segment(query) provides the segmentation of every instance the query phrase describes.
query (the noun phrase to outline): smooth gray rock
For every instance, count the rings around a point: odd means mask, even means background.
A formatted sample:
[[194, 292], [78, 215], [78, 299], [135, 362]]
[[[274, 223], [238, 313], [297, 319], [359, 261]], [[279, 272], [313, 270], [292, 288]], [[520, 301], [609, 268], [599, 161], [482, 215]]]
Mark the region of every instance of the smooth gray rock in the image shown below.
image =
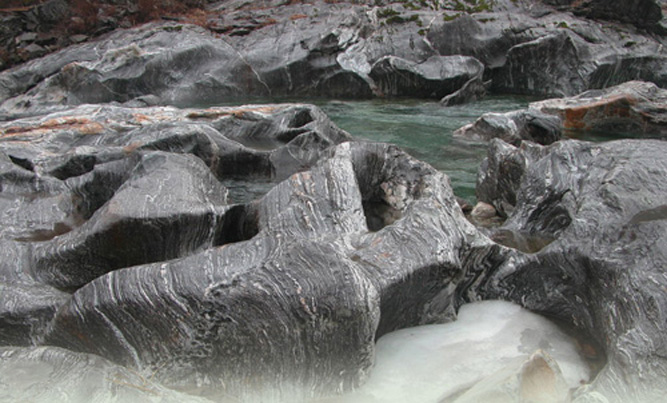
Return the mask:
[[60, 291], [36, 281], [30, 273], [30, 248], [27, 244], [2, 240], [0, 244], [3, 258], [0, 262], [0, 345], [33, 345], [41, 341], [41, 337], [45, 332], [48, 325], [53, 318], [57, 310], [69, 300], [69, 294]]
[[[667, 233], [665, 229], [667, 190], [663, 182], [667, 169], [664, 156], [667, 146], [663, 141], [645, 140], [627, 140], [596, 144], [571, 140], [556, 143], [548, 147], [533, 146], [537, 151], [520, 149], [497, 156], [498, 160], [524, 159], [523, 168], [517, 167], [520, 176], [513, 211], [495, 239], [518, 248], [512, 233], [529, 241], [539, 241], [549, 237], [548, 242], [532, 242], [533, 249], [527, 254], [520, 252], [480, 280], [477, 296], [487, 298], [510, 298], [533, 310], [561, 320], [585, 332], [602, 350], [590, 350], [600, 360], [606, 355], [606, 364], [592, 384], [583, 387], [575, 393], [575, 401], [659, 401], [666, 391], [667, 360], [665, 360], [667, 299], [664, 292], [665, 269], [667, 265]], [[508, 200], [504, 194], [495, 194], [491, 201], [498, 205]]]
[[433, 56], [420, 63], [414, 63], [397, 57], [389, 56], [377, 61], [372, 68], [369, 75], [374, 81], [376, 86], [376, 92], [385, 96], [405, 96], [421, 98], [442, 98], [455, 92], [471, 81], [480, 81], [485, 67], [477, 60], [471, 57], [453, 56]]
[[167, 260], [187, 255], [214, 245], [224, 222], [226, 192], [202, 161], [193, 156], [184, 156], [158, 152], [145, 154], [124, 182], [107, 202], [94, 213], [84, 224], [72, 231], [35, 246], [33, 270], [37, 278], [46, 283], [64, 289], [75, 289], [109, 271], [138, 264]]
[[0, 400], [7, 401], [55, 402], [79, 403], [96, 402], [209, 402], [205, 399], [170, 390], [137, 373], [112, 363], [98, 356], [74, 352], [54, 347], [36, 347], [32, 348], [0, 347]]
[[550, 144], [561, 139], [562, 135], [562, 125], [560, 117], [547, 114], [535, 109], [523, 110], [505, 113], [486, 113], [474, 122], [455, 131], [453, 135], [458, 137], [475, 140], [487, 141], [493, 138], [497, 138], [514, 145], [518, 145], [524, 140], [546, 145]]
[[246, 239], [181, 259], [113, 271], [83, 286], [59, 312], [46, 339], [48, 343], [100, 355], [145, 373], [155, 372], [155, 379], [178, 388], [194, 388], [213, 396], [222, 392], [247, 399], [274, 397], [297, 399], [345, 391], [363, 382], [372, 363], [375, 336], [398, 328], [453, 319], [457, 300], [456, 285], [472, 265], [489, 264], [501, 251], [466, 221], [443, 174], [392, 147], [380, 144], [346, 143], [335, 148], [311, 170], [298, 173], [276, 186], [260, 201], [245, 206], [234, 228], [255, 228]]
[[[335, 126], [318, 108], [306, 105], [272, 105], [182, 110], [174, 108], [130, 108], [88, 105], [41, 117], [17, 120], [0, 124], [0, 208], [0, 241], [4, 256], [0, 266], [0, 344], [27, 345], [39, 343], [54, 314], [70, 297], [52, 286], [70, 292], [103, 274], [122, 267], [169, 259], [200, 252], [207, 248], [251, 238], [257, 231], [245, 206], [233, 204], [250, 201], [269, 190], [273, 181], [309, 167], [332, 145], [348, 139], [349, 135]], [[240, 189], [226, 201], [226, 190], [220, 182]]]

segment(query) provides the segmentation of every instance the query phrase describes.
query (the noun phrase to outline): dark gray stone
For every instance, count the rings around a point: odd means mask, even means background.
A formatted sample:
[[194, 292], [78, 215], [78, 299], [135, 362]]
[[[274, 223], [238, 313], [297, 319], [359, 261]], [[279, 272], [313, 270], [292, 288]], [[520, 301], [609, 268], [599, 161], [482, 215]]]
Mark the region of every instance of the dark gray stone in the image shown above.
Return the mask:
[[75, 289], [109, 271], [138, 264], [177, 258], [213, 246], [222, 225], [226, 201], [226, 191], [201, 161], [193, 156], [184, 156], [155, 152], [143, 156], [128, 178], [105, 204], [93, 214], [87, 222], [74, 230], [34, 247], [34, 273], [41, 281], [62, 289]]
[[[212, 28], [223, 36], [200, 27], [176, 22], [153, 23], [130, 29], [117, 30], [90, 42], [72, 46], [0, 74], [0, 117], [6, 119], [26, 114], [40, 114], [65, 106], [86, 103], [140, 101], [150, 99], [152, 104], [190, 105], [218, 103], [249, 96], [313, 96], [367, 98], [386, 92], [386, 76], [377, 81], [371, 77], [372, 67], [389, 56], [403, 61], [408, 72], [444, 56], [474, 57], [484, 65], [485, 82], [491, 80], [491, 89], [496, 92], [566, 96], [593, 88], [604, 87], [635, 79], [650, 81], [660, 86], [667, 85], [665, 38], [640, 32], [634, 26], [620, 23], [603, 24], [540, 4], [497, 0], [488, 7], [472, 7], [466, 12], [393, 4], [382, 7], [354, 4], [264, 3], [255, 7], [237, 3], [221, 4], [211, 8], [210, 13], [221, 12]], [[433, 80], [409, 78], [403, 89], [411, 96], [431, 96]], [[464, 80], [451, 93], [470, 81]], [[477, 84], [475, 94], [482, 94]], [[12, 43], [15, 35], [8, 31]], [[462, 96], [456, 102], [468, 99]]]
[[31, 262], [29, 245], [4, 240], [0, 242], [3, 258], [0, 264], [0, 345], [30, 346], [39, 343], [48, 325], [53, 318], [57, 310], [69, 300], [69, 295], [34, 280], [30, 273]]
[[[600, 360], [606, 355], [606, 364], [593, 382], [574, 393], [575, 401], [590, 402], [604, 398], [610, 402], [641, 401], [659, 401], [667, 389], [667, 363], [665, 359], [667, 299], [664, 292], [664, 271], [667, 266], [667, 233], [665, 229], [665, 202], [667, 195], [663, 180], [667, 172], [664, 156], [667, 144], [661, 141], [645, 140], [627, 140], [596, 144], [570, 140], [556, 143], [548, 147], [533, 146], [538, 152], [517, 149], [496, 158], [502, 160], [521, 158], [526, 161], [518, 181], [514, 180], [516, 203], [497, 240], [514, 247], [512, 233], [530, 241], [550, 238], [528, 254], [518, 253], [480, 281], [479, 296], [514, 300], [533, 310], [563, 321], [588, 334], [592, 343], [597, 343], [602, 351], [591, 350]], [[508, 199], [504, 194], [495, 194], [491, 201], [499, 205]]]
[[46, 342], [80, 351], [95, 353], [146, 372], [155, 372], [155, 379], [180, 388], [196, 388], [214, 396], [221, 391], [250, 400], [268, 396], [304, 398], [348, 390], [364, 381], [372, 364], [375, 337], [397, 328], [449, 320], [455, 315], [456, 286], [472, 264], [481, 265], [499, 254], [499, 249], [466, 222], [444, 175], [394, 148], [379, 144], [345, 143], [335, 148], [311, 170], [299, 173], [276, 186], [260, 201], [245, 206], [234, 227], [257, 228], [238, 242], [200, 252], [187, 258], [117, 270], [96, 279], [78, 290], [54, 321]]
[[257, 232], [250, 209], [225, 200], [225, 190], [219, 181], [237, 188], [233, 202], [249, 201], [268, 191], [274, 181], [310, 166], [331, 146], [349, 139], [349, 135], [335, 126], [318, 108], [306, 105], [273, 105], [181, 110], [173, 108], [130, 108], [90, 105], [36, 118], [24, 119], [0, 124], [0, 205], [4, 214], [0, 215], [0, 242], [3, 246], [0, 285], [3, 291], [0, 300], [0, 344], [29, 345], [39, 342], [55, 312], [69, 299], [69, 295], [52, 287], [71, 291], [112, 270], [132, 265], [164, 260], [199, 252], [211, 246], [227, 244], [250, 238]]
[[420, 63], [410, 62], [400, 58], [390, 56], [378, 60], [373, 66], [369, 75], [374, 81], [376, 86], [376, 92], [382, 96], [404, 96], [424, 98], [435, 98], [440, 99], [457, 91], [472, 80], [480, 81], [485, 67], [477, 60], [471, 57], [453, 56], [434, 56]]

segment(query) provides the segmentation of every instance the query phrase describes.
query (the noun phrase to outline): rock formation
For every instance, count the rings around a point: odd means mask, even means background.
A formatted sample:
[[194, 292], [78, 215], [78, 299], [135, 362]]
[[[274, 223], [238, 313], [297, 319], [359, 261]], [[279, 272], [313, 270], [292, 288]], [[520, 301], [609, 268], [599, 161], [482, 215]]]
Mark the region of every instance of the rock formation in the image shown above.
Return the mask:
[[[376, 339], [396, 329], [454, 320], [461, 304], [482, 299], [505, 299], [555, 319], [580, 333], [581, 348], [601, 369], [592, 382], [573, 391], [575, 401], [658, 401], [667, 391], [665, 266], [666, 143], [656, 140], [628, 140], [598, 144], [557, 139], [575, 129], [632, 131], [647, 137], [664, 137], [667, 69], [663, 23], [653, 1], [635, 1], [623, 15], [618, 2], [550, 0], [539, 3], [509, 0], [342, 4], [233, 0], [210, 4], [196, 26], [182, 20], [156, 22], [114, 31], [0, 72], [0, 346], [2, 368], [28, 367], [50, 388], [54, 365], [68, 370], [61, 387], [98, 385], [99, 391], [81, 390], [82, 401], [113, 393], [151, 400], [154, 393], [178, 402], [184, 393], [216, 399], [301, 400], [346, 392], [366, 382], [372, 367]], [[507, 220], [497, 228], [478, 229], [465, 218], [444, 174], [391, 145], [355, 142], [314, 106], [298, 104], [205, 107], [246, 97], [319, 96], [330, 97], [419, 96], [453, 104], [480, 97], [485, 91], [571, 98], [534, 102], [528, 110], [485, 116], [459, 133], [490, 141], [488, 157], [480, 168], [475, 216], [487, 219], [494, 211]], [[508, 385], [517, 393], [535, 393], [516, 384], [539, 373], [552, 379], [556, 398], [567, 392], [548, 356], [539, 354], [459, 396], [472, 399]], [[40, 37], [28, 32], [17, 40], [21, 47], [36, 44]], [[140, 391], [116, 388], [118, 378]], [[39, 390], [23, 390], [39, 400]]]
[[[658, 401], [666, 389], [667, 362], [664, 358], [667, 302], [664, 291], [664, 270], [667, 266], [665, 220], [666, 189], [662, 182], [667, 170], [664, 156], [667, 146], [662, 140], [625, 140], [596, 144], [571, 140], [556, 143], [548, 147], [524, 144], [520, 150], [495, 139], [488, 163], [482, 168], [480, 184], [485, 191], [479, 197], [497, 206], [512, 206], [507, 222], [495, 231], [492, 238], [502, 243], [531, 253], [517, 253], [493, 271], [479, 272], [477, 295], [486, 298], [509, 298], [530, 309], [564, 321], [588, 332], [603, 348], [607, 363], [592, 384], [575, 393], [576, 401], [597, 401], [595, 396], [603, 396], [611, 402], [634, 401]], [[512, 166], [513, 177], [505, 186], [499, 183], [501, 168]]]
[[376, 96], [412, 96], [444, 98], [446, 105], [480, 97], [488, 87], [494, 92], [560, 96], [570, 96], [590, 89], [606, 87], [634, 79], [642, 79], [664, 87], [667, 83], [665, 38], [656, 34], [647, 34], [630, 25], [615, 23], [603, 24], [536, 2], [496, 0], [468, 7], [459, 2], [392, 3], [381, 6], [350, 4], [307, 3], [280, 5], [276, 2], [264, 2], [254, 8], [235, 0], [207, 6], [206, 21], [197, 26], [182, 22], [160, 22], [111, 32], [92, 41], [68, 47], [39, 59], [0, 73], [0, 117], [9, 118], [85, 103], [116, 102], [181, 105], [211, 104], [249, 96], [314, 96], [360, 98]]
[[545, 145], [550, 144], [560, 139], [563, 132], [573, 136], [586, 132], [597, 132], [605, 136], [663, 138], [667, 138], [667, 91], [651, 83], [636, 81], [632, 81], [602, 90], [590, 90], [572, 97], [551, 99], [531, 103], [529, 109], [503, 113], [487, 113], [474, 122], [455, 131], [454, 135], [463, 138], [487, 141], [493, 138], [499, 138], [506, 142], [516, 145], [525, 140]]
[[123, 267], [179, 257], [251, 236], [253, 226], [243, 227], [244, 208], [228, 203], [228, 191], [218, 180], [231, 184], [276, 181], [313, 164], [328, 147], [349, 139], [349, 135], [338, 128], [317, 108], [304, 105], [275, 105], [181, 110], [174, 108], [125, 108], [110, 106], [89, 105], [45, 116], [8, 122], [0, 125], [0, 185], [2, 210], [0, 235], [5, 258], [0, 265], [1, 296], [0, 339], [3, 344], [22, 345], [34, 343], [42, 337], [46, 326], [55, 312], [68, 298], [67, 294], [105, 273]]

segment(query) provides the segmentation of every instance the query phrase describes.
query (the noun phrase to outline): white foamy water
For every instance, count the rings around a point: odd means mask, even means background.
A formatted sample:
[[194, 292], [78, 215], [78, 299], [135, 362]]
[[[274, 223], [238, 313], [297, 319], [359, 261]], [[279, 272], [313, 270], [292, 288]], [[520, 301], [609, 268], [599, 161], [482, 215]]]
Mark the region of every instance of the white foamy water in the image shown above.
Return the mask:
[[[362, 403], [420, 403], [455, 402], [457, 397], [469, 402], [472, 393], [484, 388], [508, 388], [507, 379], [518, 373], [534, 352], [541, 351], [557, 363], [556, 375], [559, 367], [565, 384], [565, 390], [579, 386], [590, 379], [590, 367], [579, 354], [574, 340], [549, 320], [508, 302], [496, 301], [482, 301], [461, 306], [457, 321], [446, 324], [415, 327], [392, 332], [379, 339], [376, 352], [376, 362], [368, 382], [353, 394], [334, 398], [331, 402]], [[548, 388], [554, 385], [543, 385]]]

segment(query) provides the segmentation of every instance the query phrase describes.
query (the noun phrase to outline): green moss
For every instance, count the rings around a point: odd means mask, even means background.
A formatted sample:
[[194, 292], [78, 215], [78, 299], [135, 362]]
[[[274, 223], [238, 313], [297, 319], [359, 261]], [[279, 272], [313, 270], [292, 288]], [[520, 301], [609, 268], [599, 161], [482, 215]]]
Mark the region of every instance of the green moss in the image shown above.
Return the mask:
[[495, 0], [453, 0], [451, 6], [454, 10], [462, 12], [471, 13], [475, 13], [488, 11], [492, 11]]
[[418, 32], [418, 33], [420, 36], [424, 36], [426, 35], [426, 31], [424, 29], [420, 29]]
[[404, 6], [405, 7], [414, 11], [422, 10], [421, 9], [421, 7], [417, 5], [412, 2], [407, 2], [409, 3], [405, 3]]
[[386, 8], [378, 10], [377, 15], [380, 18], [388, 18], [398, 16], [400, 13], [390, 8]]
[[400, 24], [406, 22], [406, 21], [407, 20], [400, 16], [392, 16], [386, 19], [387, 24]]
[[565, 22], [564, 21], [557, 24], [558, 29], [559, 28], [569, 28], [569, 25]]
[[445, 13], [443, 16], [443, 20], [446, 22], [449, 22], [455, 20], [461, 16], [461, 13], [457, 13], [452, 15], [449, 15]]

